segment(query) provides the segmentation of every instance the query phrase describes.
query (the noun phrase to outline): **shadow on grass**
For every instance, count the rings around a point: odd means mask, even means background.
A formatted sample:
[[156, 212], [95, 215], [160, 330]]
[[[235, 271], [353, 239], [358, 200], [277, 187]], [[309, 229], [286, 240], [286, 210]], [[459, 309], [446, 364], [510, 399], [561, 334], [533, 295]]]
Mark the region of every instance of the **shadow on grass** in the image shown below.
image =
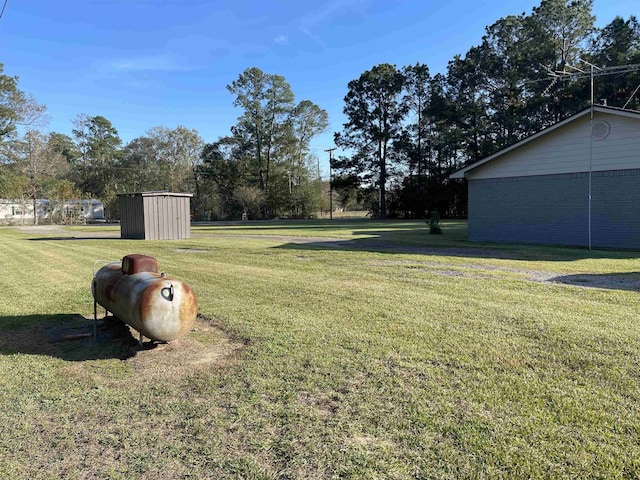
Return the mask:
[[592, 274], [584, 274], [564, 275], [548, 279], [551, 282], [593, 288], [634, 291], [640, 291], [640, 272], [630, 272], [628, 273]]
[[[56, 314], [52, 315], [0, 316], [0, 354], [5, 355], [19, 354], [46, 355], [69, 361], [80, 361], [106, 359], [126, 359], [135, 356], [139, 348], [138, 343], [127, 326], [113, 317], [108, 317], [98, 321], [98, 330], [97, 341], [94, 337], [94, 321], [77, 314]], [[148, 342], [143, 345], [143, 349], [153, 348], [155, 344]]]
[[411, 254], [471, 258], [484, 258], [510, 260], [563, 262], [591, 258], [620, 259], [640, 258], [640, 251], [588, 250], [580, 247], [550, 246], [515, 244], [471, 243], [466, 240], [466, 229], [445, 230], [443, 235], [429, 235], [428, 228], [420, 229], [366, 230], [353, 232], [354, 236], [358, 234], [361, 238], [349, 239], [321, 240], [315, 241], [311, 239], [304, 241], [293, 240], [288, 243], [272, 248], [300, 250], [319, 250], [364, 251], [379, 253], [404, 254]]
[[56, 237], [37, 237], [27, 239], [33, 241], [70, 241], [101, 240], [122, 240], [120, 236], [116, 237], [112, 236], [107, 237], [103, 236], [79, 237], [73, 236], [58, 236]]
[[[333, 250], [384, 253], [408, 254], [513, 260], [563, 262], [590, 258], [617, 259], [640, 258], [640, 251], [590, 250], [581, 247], [480, 242], [468, 242], [467, 237], [467, 222], [462, 220], [444, 220], [440, 222], [443, 235], [429, 235], [429, 225], [423, 220], [382, 220], [360, 219], [356, 220], [318, 221], [254, 222], [250, 225], [242, 223], [235, 223], [225, 230], [225, 225], [217, 224], [204, 225], [194, 231], [204, 233], [222, 233], [245, 234], [257, 240], [265, 231], [274, 234], [268, 239], [273, 240], [279, 232], [286, 243], [273, 248], [300, 250]], [[323, 230], [327, 231], [327, 237], [334, 236], [343, 238], [313, 238]], [[289, 230], [297, 230], [298, 237], [286, 237]], [[304, 238], [304, 231], [309, 231], [312, 235]]]

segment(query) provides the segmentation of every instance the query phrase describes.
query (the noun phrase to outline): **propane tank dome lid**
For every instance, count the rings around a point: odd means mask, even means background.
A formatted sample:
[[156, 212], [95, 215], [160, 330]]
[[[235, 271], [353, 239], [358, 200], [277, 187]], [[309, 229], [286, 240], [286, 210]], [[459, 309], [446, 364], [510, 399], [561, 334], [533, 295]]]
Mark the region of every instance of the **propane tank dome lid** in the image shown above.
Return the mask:
[[129, 275], [144, 272], [158, 273], [158, 269], [157, 258], [141, 254], [130, 254], [122, 258], [122, 273]]

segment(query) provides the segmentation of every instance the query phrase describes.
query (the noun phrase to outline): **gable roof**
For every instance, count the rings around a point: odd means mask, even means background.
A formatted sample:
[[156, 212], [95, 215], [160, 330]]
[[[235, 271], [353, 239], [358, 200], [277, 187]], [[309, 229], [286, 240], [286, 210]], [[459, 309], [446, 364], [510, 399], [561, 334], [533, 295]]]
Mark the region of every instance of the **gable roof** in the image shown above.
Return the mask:
[[[464, 167], [452, 173], [449, 177], [453, 179], [466, 177], [466, 173], [477, 168], [529, 143], [585, 116], [590, 114], [592, 108], [588, 108], [544, 129], [521, 140], [491, 155]], [[604, 113], [623, 116], [640, 120], [640, 112], [632, 110], [627, 110], [619, 108], [597, 105], [593, 107], [594, 112]]]

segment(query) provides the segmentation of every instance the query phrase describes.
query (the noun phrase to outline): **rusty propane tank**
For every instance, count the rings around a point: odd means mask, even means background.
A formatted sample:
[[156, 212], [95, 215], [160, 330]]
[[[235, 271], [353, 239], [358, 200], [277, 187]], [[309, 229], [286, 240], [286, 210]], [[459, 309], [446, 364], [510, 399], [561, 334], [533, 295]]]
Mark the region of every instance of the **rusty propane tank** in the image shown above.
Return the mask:
[[92, 284], [92, 293], [96, 302], [124, 322], [149, 339], [159, 341], [171, 341], [177, 339], [189, 330], [194, 323], [197, 315], [197, 301], [193, 292], [187, 284], [158, 272], [156, 258], [138, 254], [124, 256], [122, 263], [118, 262], [107, 264], [95, 273]]

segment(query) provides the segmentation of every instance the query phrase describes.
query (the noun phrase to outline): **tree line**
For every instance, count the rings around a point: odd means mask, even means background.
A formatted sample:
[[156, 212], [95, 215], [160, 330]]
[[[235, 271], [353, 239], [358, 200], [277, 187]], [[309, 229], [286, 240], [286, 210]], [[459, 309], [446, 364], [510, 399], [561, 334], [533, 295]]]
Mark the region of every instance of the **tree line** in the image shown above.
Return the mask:
[[[450, 61], [445, 73], [432, 74], [424, 62], [401, 67], [385, 63], [373, 67], [349, 83], [343, 111], [347, 120], [341, 131], [334, 134], [335, 144], [345, 152], [334, 160], [332, 186], [337, 193], [336, 203], [347, 208], [365, 208], [375, 217], [423, 218], [432, 210], [449, 217], [466, 215], [466, 187], [463, 182], [448, 180], [451, 172], [491, 154], [589, 106], [589, 82], [552, 79], [547, 73], [581, 68], [590, 63], [601, 67], [640, 63], [640, 26], [636, 18], [616, 18], [602, 29], [595, 28], [591, 0], [544, 0], [528, 14], [506, 16], [488, 27], [480, 43]], [[38, 197], [60, 202], [72, 198], [94, 197], [103, 201], [108, 218], [118, 218], [117, 194], [153, 190], [167, 190], [193, 193], [192, 209], [195, 220], [281, 217], [304, 218], [328, 207], [328, 184], [320, 178], [318, 162], [310, 150], [311, 140], [327, 129], [328, 113], [310, 100], [297, 101], [285, 77], [249, 67], [226, 87], [240, 113], [229, 134], [207, 144], [196, 130], [181, 126], [174, 128], [157, 126], [124, 145], [113, 123], [102, 116], [76, 115], [71, 135], [42, 132], [47, 108], [19, 89], [18, 78], [6, 75], [0, 63], [0, 197], [35, 203]], [[639, 108], [640, 72], [598, 79], [595, 98], [616, 107]]]
[[[543, 0], [531, 13], [507, 16], [488, 26], [480, 44], [470, 48], [466, 54], [455, 56], [448, 64], [446, 73], [431, 75], [427, 64], [418, 63], [400, 68], [389, 64], [376, 65], [349, 83], [344, 109], [347, 120], [342, 131], [335, 134], [335, 143], [350, 153], [339, 158], [333, 165], [337, 172], [335, 184], [344, 203], [357, 199], [365, 203], [374, 215], [415, 218], [422, 218], [434, 210], [448, 217], [466, 215], [466, 186], [463, 181], [452, 181], [447, 178], [452, 172], [518, 141], [587, 107], [590, 101], [589, 81], [557, 81], [549, 73], [589, 68], [589, 63], [601, 67], [640, 63], [640, 25], [633, 15], [628, 20], [618, 17], [602, 29], [595, 28], [591, 0]], [[595, 85], [595, 100], [612, 106], [639, 109], [640, 72], [598, 78]]]
[[45, 134], [38, 129], [46, 119], [46, 108], [18, 88], [18, 78], [5, 75], [0, 63], [0, 197], [32, 204], [36, 212], [36, 198], [48, 198], [58, 205], [69, 199], [90, 197], [103, 200], [107, 218], [119, 218], [117, 194], [155, 190], [193, 193], [192, 212], [195, 219], [271, 218], [276, 216], [307, 217], [322, 208], [322, 182], [310, 149], [310, 140], [328, 127], [328, 114], [308, 99], [296, 103], [290, 86], [282, 76], [265, 73], [257, 68], [249, 68], [227, 87], [242, 113], [228, 135], [206, 145], [197, 130], [181, 126], [172, 129], [164, 126], [155, 127], [124, 145], [115, 127], [105, 117], [80, 114], [74, 118], [71, 136], [56, 132]]

